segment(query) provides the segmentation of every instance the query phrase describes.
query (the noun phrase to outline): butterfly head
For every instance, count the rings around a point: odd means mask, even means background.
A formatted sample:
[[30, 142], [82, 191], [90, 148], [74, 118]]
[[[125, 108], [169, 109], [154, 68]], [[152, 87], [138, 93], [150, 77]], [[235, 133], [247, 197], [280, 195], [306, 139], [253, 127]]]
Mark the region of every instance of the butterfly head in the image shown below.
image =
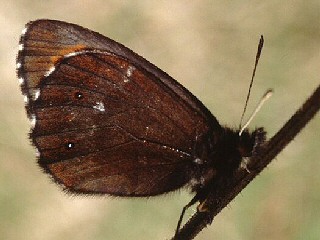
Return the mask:
[[241, 135], [239, 135], [239, 132], [229, 128], [223, 128], [221, 132], [216, 139], [216, 142], [213, 148], [211, 155], [212, 166], [217, 169], [218, 173], [228, 176], [232, 175], [240, 166], [243, 159], [252, 157], [255, 153], [258, 147], [262, 145], [265, 140], [266, 133], [261, 127], [251, 132], [247, 130], [243, 131]]

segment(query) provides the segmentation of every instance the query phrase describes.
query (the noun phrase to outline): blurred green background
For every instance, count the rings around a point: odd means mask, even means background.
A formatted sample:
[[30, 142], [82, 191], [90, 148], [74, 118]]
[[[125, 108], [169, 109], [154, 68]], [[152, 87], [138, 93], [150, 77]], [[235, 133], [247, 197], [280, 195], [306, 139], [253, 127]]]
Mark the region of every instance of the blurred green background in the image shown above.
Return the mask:
[[[0, 49], [0, 239], [12, 240], [23, 239], [30, 240], [99, 239], [168, 239], [173, 234], [181, 209], [192, 197], [187, 190], [147, 199], [130, 199], [126, 198], [70, 196], [64, 193], [43, 174], [36, 164], [35, 152], [28, 140], [29, 122], [25, 113], [23, 100], [15, 72], [15, 62], [20, 32], [28, 21], [43, 18], [57, 19], [75, 23], [97, 31], [126, 45], [164, 70], [185, 86], [201, 100], [222, 123], [231, 126], [238, 126], [246, 96], [260, 34], [264, 34], [265, 44], [252, 92], [249, 108], [249, 114], [267, 88], [274, 88], [274, 95], [254, 120], [250, 127], [264, 126], [270, 137], [284, 124], [320, 82], [320, 0], [248, 1], [168, 1], [151, 0], [137, 1], [103, 0], [53, 1], [28, 1], [22, 0], [8, 1], [0, 0], [0, 26], [1, 30]], [[202, 232], [196, 239], [274, 239], [320, 239], [320, 113], [313, 120], [261, 175], [257, 178], [214, 220], [213, 224]], [[186, 216], [193, 214], [191, 209]]]

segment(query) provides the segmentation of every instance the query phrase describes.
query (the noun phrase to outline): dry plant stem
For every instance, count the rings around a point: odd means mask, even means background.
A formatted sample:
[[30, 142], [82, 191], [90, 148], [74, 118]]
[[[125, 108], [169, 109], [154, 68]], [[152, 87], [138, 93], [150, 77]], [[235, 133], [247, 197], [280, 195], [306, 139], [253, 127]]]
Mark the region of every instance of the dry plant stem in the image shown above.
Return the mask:
[[209, 210], [205, 212], [196, 212], [189, 220], [173, 239], [177, 240], [181, 239], [186, 240], [192, 239], [205, 227], [212, 222], [213, 218], [251, 182], [293, 139], [306, 125], [315, 115], [320, 110], [320, 84], [307, 101], [302, 106], [276, 134], [261, 148], [257, 150], [257, 154], [251, 158], [249, 163], [247, 166], [249, 172], [245, 169], [240, 169], [230, 181], [228, 185], [219, 188], [219, 186], [213, 186], [205, 203], [205, 208]]

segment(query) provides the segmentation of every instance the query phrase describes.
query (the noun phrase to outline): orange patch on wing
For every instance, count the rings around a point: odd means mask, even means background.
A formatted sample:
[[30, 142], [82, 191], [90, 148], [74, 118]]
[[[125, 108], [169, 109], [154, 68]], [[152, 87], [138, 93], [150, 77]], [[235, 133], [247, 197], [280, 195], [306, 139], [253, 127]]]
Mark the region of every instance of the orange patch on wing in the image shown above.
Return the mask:
[[50, 59], [53, 64], [54, 65], [66, 55], [73, 52], [77, 52], [82, 51], [86, 49], [88, 49], [88, 47], [84, 45], [80, 44], [76, 45], [75, 45], [68, 47], [64, 48], [58, 51], [59, 55], [53, 56], [50, 57]]
[[80, 44], [76, 45], [75, 45], [68, 47], [64, 48], [64, 49], [59, 51], [59, 54], [60, 52], [62, 56], [73, 52], [78, 52], [83, 50], [88, 49], [88, 47], [84, 45]]

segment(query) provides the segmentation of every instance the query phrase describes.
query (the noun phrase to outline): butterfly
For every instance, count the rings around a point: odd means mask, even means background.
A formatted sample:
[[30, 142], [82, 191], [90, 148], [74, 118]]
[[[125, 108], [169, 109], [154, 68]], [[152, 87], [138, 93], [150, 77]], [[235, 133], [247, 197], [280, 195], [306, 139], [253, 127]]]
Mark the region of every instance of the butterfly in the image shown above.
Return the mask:
[[264, 143], [266, 133], [261, 127], [252, 131], [228, 128], [220, 124], [207, 108], [189, 91], [166, 73], [126, 47], [100, 34], [77, 25], [60, 21], [43, 19], [29, 22], [22, 32], [17, 59], [17, 74], [25, 102], [27, 115], [31, 122], [30, 138], [37, 151], [38, 165], [68, 192], [80, 194], [105, 194], [117, 196], [142, 197], [159, 195], [188, 186], [195, 195], [193, 202], [204, 202], [210, 185], [225, 183], [241, 166], [243, 160], [253, 155], [256, 147]]

